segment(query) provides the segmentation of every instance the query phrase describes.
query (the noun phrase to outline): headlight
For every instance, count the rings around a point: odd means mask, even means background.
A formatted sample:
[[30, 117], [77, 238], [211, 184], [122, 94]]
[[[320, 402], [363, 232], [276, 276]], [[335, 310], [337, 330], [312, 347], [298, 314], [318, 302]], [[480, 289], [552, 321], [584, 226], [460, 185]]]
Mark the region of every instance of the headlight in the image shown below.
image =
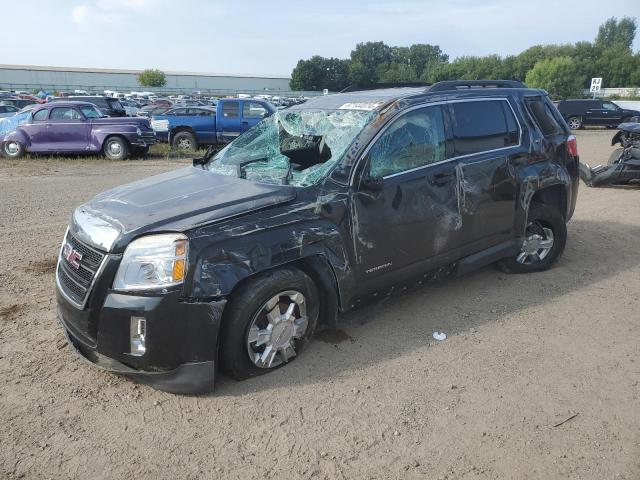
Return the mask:
[[136, 132], [138, 136], [142, 136], [142, 130], [138, 127], [137, 126]]
[[183, 283], [186, 271], [186, 264], [188, 244], [187, 237], [181, 234], [157, 234], [139, 238], [130, 243], [126, 249], [115, 278], [113, 288], [117, 290], [148, 290], [178, 285]]

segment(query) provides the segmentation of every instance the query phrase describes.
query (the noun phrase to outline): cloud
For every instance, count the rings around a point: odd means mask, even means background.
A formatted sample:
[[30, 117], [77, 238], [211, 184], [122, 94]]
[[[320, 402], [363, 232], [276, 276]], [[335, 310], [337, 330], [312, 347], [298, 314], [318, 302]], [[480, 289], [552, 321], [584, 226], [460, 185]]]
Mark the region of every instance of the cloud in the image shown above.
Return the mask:
[[148, 15], [152, 13], [160, 4], [161, 0], [96, 0], [91, 4], [83, 4], [74, 6], [71, 11], [71, 19], [79, 28], [86, 32], [97, 27], [122, 23], [126, 16], [133, 13]]

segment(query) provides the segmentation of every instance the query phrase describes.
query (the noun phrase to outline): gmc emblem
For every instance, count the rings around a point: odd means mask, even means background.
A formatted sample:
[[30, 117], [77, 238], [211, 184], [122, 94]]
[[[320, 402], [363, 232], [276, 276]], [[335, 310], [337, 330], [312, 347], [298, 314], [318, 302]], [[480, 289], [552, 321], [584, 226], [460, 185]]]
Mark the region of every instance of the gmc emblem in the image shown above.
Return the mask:
[[82, 258], [82, 254], [76, 250], [75, 250], [68, 242], [64, 244], [62, 251], [62, 255], [67, 261], [70, 265], [76, 269], [79, 269], [80, 265], [80, 262]]

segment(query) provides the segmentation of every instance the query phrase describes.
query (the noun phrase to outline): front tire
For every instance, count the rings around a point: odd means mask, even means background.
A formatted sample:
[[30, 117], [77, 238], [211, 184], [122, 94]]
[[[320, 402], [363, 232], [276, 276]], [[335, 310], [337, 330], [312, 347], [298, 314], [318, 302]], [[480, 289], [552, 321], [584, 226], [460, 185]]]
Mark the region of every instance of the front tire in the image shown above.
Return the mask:
[[129, 150], [128, 145], [126, 141], [120, 137], [109, 137], [105, 142], [103, 146], [103, 152], [106, 157], [111, 160], [124, 160], [128, 158], [129, 154]]
[[5, 157], [9, 159], [17, 159], [23, 157], [25, 153], [25, 149], [23, 145], [19, 142], [15, 141], [9, 141], [2, 144], [2, 152]]
[[530, 207], [523, 244], [520, 251], [516, 256], [501, 260], [498, 264], [499, 268], [507, 273], [527, 273], [543, 271], [548, 269], [553, 265], [563, 252], [566, 244], [567, 234], [566, 224], [563, 216], [555, 207], [544, 204], [534, 203]]
[[573, 130], [577, 130], [582, 128], [583, 126], [582, 121], [580, 117], [570, 117], [567, 122], [568, 126]]
[[185, 131], [181, 131], [176, 134], [172, 139], [171, 145], [175, 149], [187, 151], [193, 151], [197, 150], [198, 145], [195, 136], [191, 132]]
[[288, 267], [260, 274], [240, 287], [226, 307], [220, 346], [220, 359], [225, 370], [235, 379], [240, 380], [263, 374], [280, 367], [293, 360], [308, 343], [313, 334], [319, 318], [319, 293], [314, 283], [306, 274], [294, 267]]

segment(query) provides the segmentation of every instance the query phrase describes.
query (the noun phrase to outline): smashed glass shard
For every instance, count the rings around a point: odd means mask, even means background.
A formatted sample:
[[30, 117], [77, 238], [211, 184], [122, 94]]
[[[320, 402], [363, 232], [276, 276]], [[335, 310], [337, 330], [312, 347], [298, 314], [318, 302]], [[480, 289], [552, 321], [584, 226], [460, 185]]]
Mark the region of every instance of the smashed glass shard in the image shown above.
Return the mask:
[[374, 115], [371, 111], [341, 109], [343, 110], [285, 110], [277, 112], [245, 133], [218, 153], [206, 167], [212, 172], [227, 175], [238, 175], [240, 166], [240, 173], [248, 179], [257, 182], [298, 186], [307, 186], [315, 183], [327, 174], [343, 155], [349, 146]]

